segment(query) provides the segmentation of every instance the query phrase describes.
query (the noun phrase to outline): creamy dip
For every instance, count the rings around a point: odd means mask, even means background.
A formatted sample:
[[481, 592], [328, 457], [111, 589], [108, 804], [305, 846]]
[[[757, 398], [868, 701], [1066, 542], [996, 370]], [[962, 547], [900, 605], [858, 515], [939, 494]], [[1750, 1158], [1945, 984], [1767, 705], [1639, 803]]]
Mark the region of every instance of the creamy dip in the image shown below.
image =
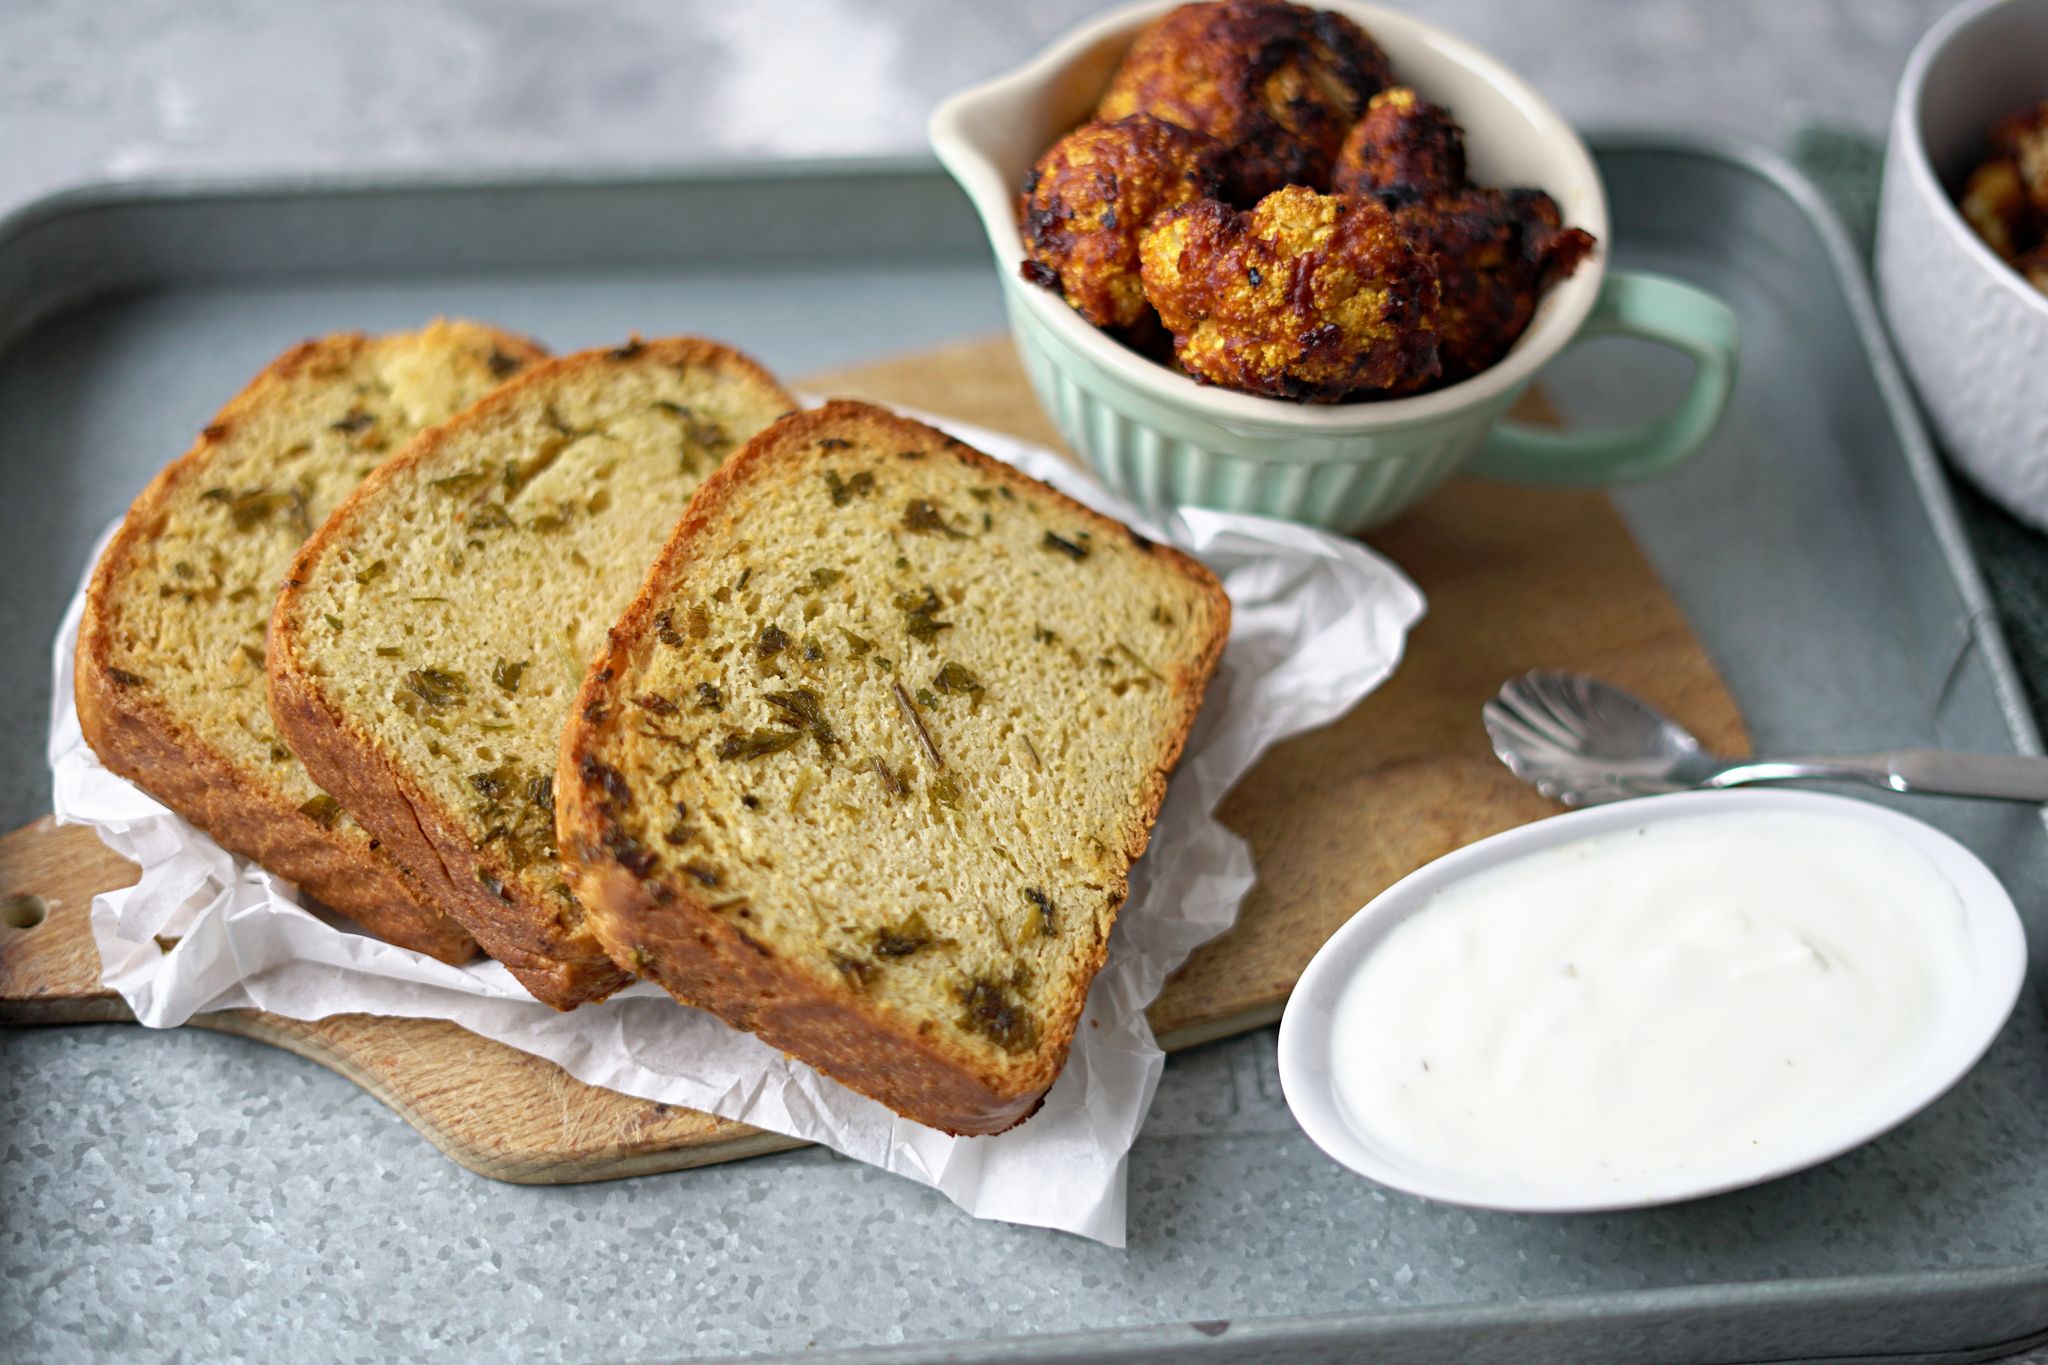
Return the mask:
[[1338, 1000], [1330, 1057], [1339, 1101], [1359, 1131], [1412, 1165], [1543, 1182], [1622, 1181], [1750, 1164], [1876, 1113], [1930, 1043], [1939, 1006], [1969, 988], [1965, 914], [1956, 891], [1921, 851], [1851, 818], [1820, 814], [1727, 812], [1664, 819], [1531, 853], [1448, 886], [1385, 937]]

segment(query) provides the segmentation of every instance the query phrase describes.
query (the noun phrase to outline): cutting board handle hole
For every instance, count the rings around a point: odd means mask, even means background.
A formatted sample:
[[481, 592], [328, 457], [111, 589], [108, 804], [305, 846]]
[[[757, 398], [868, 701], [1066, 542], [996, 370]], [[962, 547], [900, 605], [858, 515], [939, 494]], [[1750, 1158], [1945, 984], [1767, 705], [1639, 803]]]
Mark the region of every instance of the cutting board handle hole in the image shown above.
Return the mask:
[[33, 928], [42, 923], [47, 915], [47, 905], [41, 897], [27, 893], [10, 896], [0, 903], [0, 922], [11, 928], [24, 930]]

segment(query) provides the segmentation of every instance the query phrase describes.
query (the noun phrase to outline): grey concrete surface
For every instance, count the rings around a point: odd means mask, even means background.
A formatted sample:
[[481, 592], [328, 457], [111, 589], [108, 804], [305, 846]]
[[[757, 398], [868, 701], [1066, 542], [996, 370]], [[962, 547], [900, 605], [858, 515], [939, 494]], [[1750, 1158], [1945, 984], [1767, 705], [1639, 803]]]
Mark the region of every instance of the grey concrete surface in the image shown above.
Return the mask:
[[[0, 1034], [0, 1359], [369, 1360], [441, 1352], [454, 1359], [636, 1359], [1018, 1332], [1090, 1322], [1086, 1295], [1113, 1290], [1158, 1319], [1258, 1312], [1263, 1274], [1288, 1273], [1334, 1303], [1413, 1305], [1445, 1293], [1415, 1280], [1399, 1250], [1415, 1225], [1400, 1205], [1337, 1174], [1287, 1194], [1314, 1225], [1358, 1238], [1387, 1276], [1342, 1261], [1247, 1267], [1234, 1279], [1189, 1284], [1173, 1242], [1182, 1227], [1228, 1227], [1238, 1179], [1302, 1140], [1277, 1104], [1270, 1032], [1177, 1058], [1134, 1159], [1133, 1252], [1119, 1253], [998, 1226], [959, 1236], [959, 1216], [937, 1196], [815, 1150], [694, 1174], [550, 1191], [493, 1185], [451, 1166], [383, 1107], [327, 1071], [256, 1045], [207, 1033], [86, 1028]], [[916, 150], [933, 100], [1026, 55], [1097, 4], [858, 0], [756, 5], [732, 0], [357, 0], [0, 0], [0, 211], [85, 180], [185, 174], [379, 168], [630, 166]], [[1429, 15], [1497, 51], [1583, 124], [1715, 127], [1777, 142], [1808, 120], [1880, 130], [1906, 50], [1946, 0], [1728, 0], [1724, 3], [1436, 0]], [[963, 1246], [1021, 1267], [1015, 1290], [990, 1317], [946, 1294]], [[759, 1250], [761, 1227], [800, 1228], [827, 1245], [794, 1280]], [[1531, 1293], [1570, 1290], [1574, 1275], [1535, 1234], [1521, 1248]], [[1731, 1230], [1769, 1235], [1768, 1201], [1730, 1208]], [[1191, 1169], [1167, 1158], [1199, 1137], [1204, 1164]], [[1774, 1256], [1761, 1246], [1750, 1270], [1771, 1279]]]
[[[924, 116], [944, 93], [1011, 65], [1101, 6], [1093, 0], [588, 0], [9, 0], [0, 7], [0, 205], [85, 179], [194, 171], [463, 166], [647, 165], [737, 157], [889, 152], [921, 147]], [[1805, 118], [1880, 128], [1905, 52], [1946, 0], [1436, 0], [1424, 7], [1434, 21], [1489, 46], [1581, 122], [1709, 125], [1774, 139]]]

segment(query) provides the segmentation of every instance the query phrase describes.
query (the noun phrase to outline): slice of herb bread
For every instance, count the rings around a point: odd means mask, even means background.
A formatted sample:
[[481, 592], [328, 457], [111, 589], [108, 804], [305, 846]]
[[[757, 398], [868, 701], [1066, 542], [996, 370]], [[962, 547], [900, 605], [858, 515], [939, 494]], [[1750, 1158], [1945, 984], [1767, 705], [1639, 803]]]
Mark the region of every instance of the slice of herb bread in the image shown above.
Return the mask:
[[1027, 1118], [1061, 1069], [1120, 904], [1228, 631], [1229, 601], [1207, 569], [931, 428], [861, 403], [837, 402], [767, 430], [705, 484], [583, 685], [556, 772], [561, 838], [589, 923], [616, 961], [917, 1121], [958, 1134], [996, 1133]]
[[475, 954], [468, 933], [419, 895], [366, 831], [314, 782], [274, 730], [265, 702], [264, 635], [278, 587], [302, 541], [372, 469], [424, 427], [441, 422], [545, 354], [531, 342], [475, 323], [442, 321], [415, 332], [376, 338], [341, 334], [302, 344], [279, 358], [221, 410], [188, 452], [161, 472], [137, 499], [92, 576], [77, 647], [75, 698], [84, 736], [108, 768], [130, 779], [237, 854], [246, 855], [389, 941], [456, 963]]
[[626, 980], [591, 935], [555, 856], [554, 755], [583, 671], [697, 488], [722, 457], [796, 405], [767, 373], [741, 354], [707, 341], [676, 338], [578, 354], [540, 365], [453, 421], [429, 431], [367, 480], [304, 547], [277, 602], [269, 643], [271, 714], [317, 778], [538, 998], [562, 1010], [607, 995]]

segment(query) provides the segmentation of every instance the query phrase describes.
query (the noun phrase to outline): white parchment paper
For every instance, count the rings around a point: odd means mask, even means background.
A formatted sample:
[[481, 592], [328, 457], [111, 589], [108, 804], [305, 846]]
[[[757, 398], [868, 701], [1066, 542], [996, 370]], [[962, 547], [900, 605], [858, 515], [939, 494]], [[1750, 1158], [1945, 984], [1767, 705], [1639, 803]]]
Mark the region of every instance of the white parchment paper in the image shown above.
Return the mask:
[[137, 886], [95, 898], [91, 921], [106, 981], [148, 1026], [173, 1027], [200, 1011], [248, 1006], [303, 1020], [348, 1012], [449, 1019], [481, 1035], [554, 1061], [581, 1080], [646, 1099], [695, 1108], [814, 1142], [937, 1188], [973, 1216], [1057, 1228], [1120, 1246], [1125, 1236], [1125, 1163], [1164, 1066], [1142, 1010], [1188, 953], [1229, 926], [1256, 875], [1248, 847], [1211, 816], [1223, 796], [1274, 742], [1338, 718], [1391, 674], [1424, 601], [1400, 572], [1353, 541], [1280, 521], [1193, 508], [1151, 523], [1051, 452], [996, 433], [933, 419], [961, 439], [1205, 562], [1222, 580], [1234, 605], [1232, 634], [1123, 907], [1065, 1070], [1035, 1117], [1000, 1137], [957, 1139], [903, 1119], [707, 1014], [679, 1006], [647, 982], [564, 1015], [536, 1002], [494, 961], [454, 967], [337, 926], [299, 906], [293, 887], [233, 854], [101, 765], [82, 739], [72, 699], [72, 662], [84, 589], [72, 603], [56, 640], [50, 750], [57, 819], [94, 826], [108, 845], [143, 868]]

